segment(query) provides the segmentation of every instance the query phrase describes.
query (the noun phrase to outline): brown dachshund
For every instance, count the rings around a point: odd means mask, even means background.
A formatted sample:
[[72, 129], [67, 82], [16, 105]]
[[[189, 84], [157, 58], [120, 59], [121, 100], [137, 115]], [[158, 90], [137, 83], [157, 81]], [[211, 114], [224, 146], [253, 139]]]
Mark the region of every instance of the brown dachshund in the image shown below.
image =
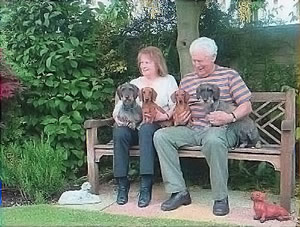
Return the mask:
[[155, 103], [155, 102], [157, 95], [156, 91], [153, 88], [149, 87], [145, 87], [140, 90], [139, 97], [142, 102], [142, 111], [143, 119], [142, 124], [145, 123], [153, 123], [154, 120], [156, 115], [157, 111], [159, 111], [162, 113], [166, 113], [162, 108]]
[[189, 106], [188, 103], [190, 96], [186, 91], [182, 90], [176, 90], [171, 96], [171, 100], [176, 104], [173, 115], [174, 126], [183, 125], [184, 125], [181, 121], [180, 116], [183, 112], [188, 111], [190, 112], [191, 111]]
[[254, 207], [255, 214], [254, 219], [256, 220], [260, 220], [261, 224], [267, 220], [271, 220], [276, 219], [280, 221], [288, 220], [292, 219], [289, 213], [284, 208], [280, 206], [275, 204], [271, 204], [265, 201], [266, 196], [264, 192], [255, 191], [251, 193], [251, 200], [253, 200], [254, 204], [253, 209]]

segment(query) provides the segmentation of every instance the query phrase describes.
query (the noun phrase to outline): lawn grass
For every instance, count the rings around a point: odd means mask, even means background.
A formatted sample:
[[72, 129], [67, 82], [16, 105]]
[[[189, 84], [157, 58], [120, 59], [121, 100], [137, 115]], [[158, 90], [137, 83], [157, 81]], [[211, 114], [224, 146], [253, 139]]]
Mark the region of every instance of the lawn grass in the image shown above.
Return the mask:
[[[2, 209], [3, 226], [214, 226], [218, 227], [227, 226], [223, 224], [217, 224], [209, 222], [201, 222], [182, 220], [136, 217], [121, 215], [113, 215], [95, 211], [88, 211], [57, 207], [52, 205], [31, 205], [33, 206], [28, 206], [5, 208], [0, 208], [0, 213]], [[234, 225], [226, 225], [230, 227]]]

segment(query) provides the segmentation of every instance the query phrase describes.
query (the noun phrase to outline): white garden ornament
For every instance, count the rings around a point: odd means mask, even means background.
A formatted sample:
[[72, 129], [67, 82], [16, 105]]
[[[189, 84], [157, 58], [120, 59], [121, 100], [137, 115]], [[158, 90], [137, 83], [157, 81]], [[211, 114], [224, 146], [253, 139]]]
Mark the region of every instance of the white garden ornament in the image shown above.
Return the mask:
[[72, 205], [89, 204], [100, 203], [101, 201], [99, 196], [90, 193], [91, 185], [89, 182], [84, 182], [81, 187], [81, 190], [67, 191], [62, 194], [58, 201], [59, 204], [64, 205]]

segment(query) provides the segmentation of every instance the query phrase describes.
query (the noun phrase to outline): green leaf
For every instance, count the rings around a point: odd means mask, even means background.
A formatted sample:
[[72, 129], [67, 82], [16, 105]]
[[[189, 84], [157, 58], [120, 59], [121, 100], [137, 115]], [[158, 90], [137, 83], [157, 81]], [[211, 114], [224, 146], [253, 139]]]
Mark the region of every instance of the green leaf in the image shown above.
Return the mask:
[[42, 23], [43, 22], [39, 19], [35, 21], [36, 26], [37, 25], [41, 25]]
[[66, 115], [62, 116], [59, 118], [59, 123], [62, 124], [66, 123], [67, 125], [71, 125], [72, 123], [72, 121], [71, 121], [69, 116], [64, 116]]
[[40, 51], [40, 56], [41, 56], [46, 53], [47, 53], [49, 49], [47, 48], [43, 49]]
[[25, 55], [24, 54], [23, 59], [24, 64], [27, 64], [29, 57], [29, 55]]
[[89, 87], [89, 83], [87, 82], [80, 81], [78, 84], [79, 87], [83, 88], [87, 88], [88, 89]]
[[74, 97], [75, 96], [78, 94], [79, 90], [78, 88], [74, 87], [72, 88], [71, 89], [71, 93]]
[[53, 83], [52, 78], [48, 78], [50, 79], [47, 79], [45, 84], [49, 87], [53, 87]]
[[80, 150], [71, 150], [72, 153], [78, 158], [82, 158], [83, 156], [83, 152]]
[[70, 63], [73, 68], [77, 68], [78, 64], [76, 61], [72, 60], [70, 60]]
[[49, 17], [50, 18], [52, 18], [62, 14], [62, 13], [58, 11], [55, 11], [51, 13]]
[[45, 67], [43, 66], [42, 66], [38, 68], [37, 73], [40, 74], [44, 72], [45, 71]]
[[64, 100], [71, 102], [74, 101], [74, 98], [70, 97], [72, 96], [66, 95], [64, 98]]
[[85, 99], [86, 98], [87, 99], [91, 97], [93, 93], [94, 92], [90, 91], [83, 89], [85, 90], [81, 90], [81, 92]]
[[84, 163], [84, 161], [80, 159], [79, 161], [78, 159], [78, 163], [77, 163], [79, 167], [82, 167]]
[[87, 77], [90, 77], [91, 73], [92, 72], [88, 69], [81, 69], [82, 74]]
[[45, 22], [44, 20], [44, 24], [47, 28], [48, 27], [50, 23], [49, 20], [49, 13], [45, 13], [44, 16]]
[[81, 122], [83, 119], [79, 112], [77, 111], [73, 111], [72, 115], [75, 120]]
[[74, 77], [79, 78], [81, 77], [81, 74], [79, 70], [77, 69], [76, 69], [73, 71]]
[[67, 104], [64, 102], [60, 102], [59, 105], [59, 109], [64, 113], [65, 113], [67, 108]]
[[74, 131], [81, 130], [82, 129], [81, 125], [77, 124], [72, 124], [70, 127], [71, 130]]
[[75, 37], [70, 37], [70, 40], [73, 46], [77, 47], [79, 44], [79, 40]]
[[44, 131], [47, 135], [51, 135], [56, 134], [57, 126], [53, 124], [49, 124], [45, 126]]
[[65, 53], [71, 50], [71, 49], [64, 47], [62, 48], [61, 48], [56, 52], [61, 53]]
[[50, 67], [51, 69], [51, 66], [52, 56], [51, 56], [47, 58], [46, 62], [46, 66], [47, 68], [51, 70]]
[[85, 106], [87, 110], [91, 110], [92, 109], [92, 105], [90, 101], [88, 101], [85, 105]]
[[58, 120], [57, 119], [52, 117], [49, 115], [48, 116], [47, 114], [46, 119], [44, 119], [41, 123], [42, 125], [46, 125], [51, 124], [58, 122]]
[[51, 12], [53, 8], [52, 5], [49, 4], [46, 8]]
[[80, 102], [77, 100], [75, 100], [72, 104], [72, 109], [74, 110], [79, 106]]

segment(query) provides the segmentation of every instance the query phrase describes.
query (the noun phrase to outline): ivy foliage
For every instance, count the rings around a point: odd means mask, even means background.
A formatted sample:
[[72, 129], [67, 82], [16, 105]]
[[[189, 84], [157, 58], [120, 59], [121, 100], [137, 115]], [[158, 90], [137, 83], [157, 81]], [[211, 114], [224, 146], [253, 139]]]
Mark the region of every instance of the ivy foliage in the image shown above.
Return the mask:
[[[33, 1], [23, 0], [8, 5], [6, 9], [1, 11], [6, 13], [5, 21], [1, 21], [4, 29], [2, 34], [5, 38], [12, 62], [29, 73], [18, 75], [26, 88], [23, 94], [25, 103], [23, 107], [27, 131], [33, 134], [45, 133], [53, 147], [65, 151], [66, 167], [75, 173], [78, 168], [83, 166], [85, 159], [83, 143], [85, 139], [83, 125], [84, 120], [108, 115], [111, 111], [111, 101], [114, 92], [113, 75], [124, 72], [126, 68], [111, 41], [111, 34], [116, 34], [120, 31], [118, 26], [105, 26], [107, 21], [112, 20], [111, 16], [96, 17], [96, 11], [78, 0], [66, 1]], [[102, 6], [99, 13], [110, 15]], [[108, 66], [108, 62], [118, 62], [112, 66]]]

